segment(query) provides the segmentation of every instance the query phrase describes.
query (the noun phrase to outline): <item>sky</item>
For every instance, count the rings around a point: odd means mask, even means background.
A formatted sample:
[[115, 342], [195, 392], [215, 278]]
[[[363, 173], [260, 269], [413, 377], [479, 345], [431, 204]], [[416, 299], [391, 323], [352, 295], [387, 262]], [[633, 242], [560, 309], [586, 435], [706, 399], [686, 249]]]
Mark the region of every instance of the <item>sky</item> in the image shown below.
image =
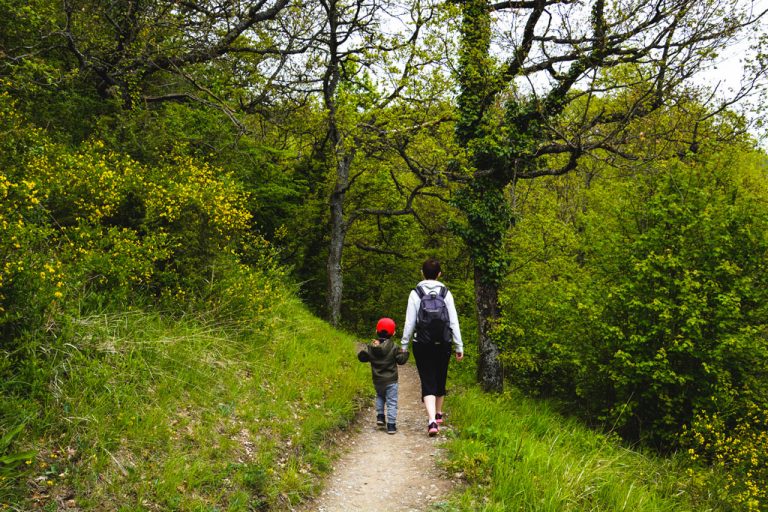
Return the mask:
[[[696, 79], [699, 83], [712, 87], [717, 86], [720, 93], [725, 96], [739, 88], [744, 70], [744, 57], [749, 52], [752, 41], [745, 39], [731, 46], [727, 52], [723, 52], [713, 63], [711, 68], [701, 73]], [[768, 123], [768, 117], [763, 113], [764, 107], [768, 107], [765, 96], [754, 95], [740, 106], [748, 108], [744, 115], [753, 123], [761, 117]], [[768, 134], [765, 127], [761, 129], [754, 126], [749, 131], [758, 139], [758, 143], [765, 149], [768, 149]], [[768, 10], [768, 0], [756, 0], [754, 3], [756, 12]], [[768, 28], [768, 19], [764, 19], [759, 32], [752, 32], [752, 36], [765, 35]], [[765, 86], [767, 81], [764, 76], [762, 91], [766, 92]]]

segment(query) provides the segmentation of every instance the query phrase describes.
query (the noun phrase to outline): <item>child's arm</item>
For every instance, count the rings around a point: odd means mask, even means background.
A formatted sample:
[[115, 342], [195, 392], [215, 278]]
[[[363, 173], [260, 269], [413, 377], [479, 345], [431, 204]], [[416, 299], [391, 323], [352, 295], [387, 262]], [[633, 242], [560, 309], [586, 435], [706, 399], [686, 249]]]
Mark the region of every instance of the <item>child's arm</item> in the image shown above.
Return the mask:
[[370, 359], [369, 347], [367, 344], [364, 349], [360, 350], [357, 355], [359, 361], [364, 363], [369, 362], [370, 362], [371, 358]]
[[395, 359], [398, 365], [402, 365], [406, 363], [409, 357], [409, 353], [407, 350], [403, 351], [398, 348], [396, 348], [395, 357]]

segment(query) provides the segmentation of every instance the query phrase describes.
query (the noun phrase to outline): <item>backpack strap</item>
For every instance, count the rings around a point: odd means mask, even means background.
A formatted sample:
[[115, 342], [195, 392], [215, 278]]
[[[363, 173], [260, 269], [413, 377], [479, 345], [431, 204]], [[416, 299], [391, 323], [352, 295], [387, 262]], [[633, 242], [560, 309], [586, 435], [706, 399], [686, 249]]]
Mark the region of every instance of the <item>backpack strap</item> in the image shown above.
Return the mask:
[[[417, 286], [413, 289], [415, 290], [419, 298], [420, 299], [424, 297], [425, 293], [421, 287]], [[441, 288], [439, 292], [439, 294], [444, 300], [447, 295], [448, 291], [447, 287], [443, 286], [441, 286]]]

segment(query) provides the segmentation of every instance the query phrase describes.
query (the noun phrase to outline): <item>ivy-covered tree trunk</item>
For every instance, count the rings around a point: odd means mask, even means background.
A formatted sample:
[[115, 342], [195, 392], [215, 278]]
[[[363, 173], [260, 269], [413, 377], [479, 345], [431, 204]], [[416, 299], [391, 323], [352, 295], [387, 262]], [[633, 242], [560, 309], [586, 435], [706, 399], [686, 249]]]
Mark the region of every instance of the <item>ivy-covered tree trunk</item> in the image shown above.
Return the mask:
[[511, 224], [512, 217], [508, 202], [504, 192], [505, 188], [494, 179], [488, 177], [476, 178], [457, 192], [456, 205], [466, 214], [467, 224], [458, 230], [470, 251], [474, 274], [475, 300], [478, 318], [478, 345], [479, 359], [477, 371], [478, 379], [484, 389], [488, 391], [501, 391], [503, 387], [503, 367], [499, 357], [500, 353], [498, 345], [493, 336], [494, 327], [498, 321], [500, 313], [498, 304], [499, 288], [508, 266], [508, 260], [503, 249], [504, 237]]
[[503, 372], [498, 345], [493, 338], [493, 329], [499, 317], [498, 297], [499, 287], [507, 265], [502, 245], [511, 217], [504, 193], [506, 184], [496, 161], [488, 147], [486, 139], [492, 137], [486, 130], [483, 114], [493, 94], [493, 67], [489, 59], [490, 39], [490, 11], [486, 0], [468, 0], [462, 3], [463, 13], [459, 72], [460, 94], [458, 99], [460, 115], [456, 131], [458, 142], [469, 151], [474, 176], [457, 191], [456, 206], [466, 214], [466, 223], [459, 231], [470, 252], [474, 269], [475, 300], [478, 318], [478, 343], [479, 359], [477, 373], [479, 382], [487, 391], [501, 391], [503, 387]]
[[500, 352], [498, 346], [491, 336], [494, 324], [499, 317], [498, 298], [498, 287], [485, 273], [483, 269], [476, 265], [474, 271], [475, 299], [478, 317], [478, 343], [479, 359], [477, 371], [478, 380], [486, 391], [501, 391], [503, 387], [503, 368], [499, 359]]

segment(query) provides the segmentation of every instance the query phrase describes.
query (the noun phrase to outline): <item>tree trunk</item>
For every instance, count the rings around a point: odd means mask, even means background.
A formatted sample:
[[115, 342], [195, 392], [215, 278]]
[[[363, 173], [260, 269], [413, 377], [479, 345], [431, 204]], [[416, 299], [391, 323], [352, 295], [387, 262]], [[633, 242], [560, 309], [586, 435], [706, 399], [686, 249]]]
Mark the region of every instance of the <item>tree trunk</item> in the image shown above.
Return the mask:
[[337, 178], [335, 188], [330, 198], [331, 229], [329, 251], [327, 263], [328, 291], [327, 300], [329, 319], [333, 326], [338, 326], [341, 319], [341, 305], [343, 289], [342, 256], [348, 226], [344, 218], [344, 202], [348, 181], [351, 158], [345, 157], [339, 159], [337, 166]]
[[327, 276], [328, 280], [327, 303], [329, 319], [332, 325], [338, 327], [341, 317], [341, 304], [343, 288], [342, 260], [344, 243], [348, 226], [344, 218], [344, 203], [346, 192], [349, 186], [349, 171], [352, 158], [343, 151], [343, 139], [337, 119], [337, 101], [336, 94], [340, 76], [339, 72], [340, 60], [338, 53], [338, 40], [339, 14], [337, 1], [322, 2], [328, 17], [329, 30], [328, 41], [329, 60], [323, 80], [323, 91], [324, 103], [328, 113], [328, 137], [336, 162], [336, 176], [334, 188], [329, 200], [331, 227], [329, 253], [327, 263]]
[[503, 391], [503, 367], [499, 359], [500, 352], [498, 347], [491, 337], [491, 330], [499, 317], [498, 298], [498, 286], [484, 274], [482, 269], [475, 265], [474, 271], [475, 285], [475, 295], [478, 323], [478, 341], [479, 359], [477, 371], [478, 380], [485, 391]]

